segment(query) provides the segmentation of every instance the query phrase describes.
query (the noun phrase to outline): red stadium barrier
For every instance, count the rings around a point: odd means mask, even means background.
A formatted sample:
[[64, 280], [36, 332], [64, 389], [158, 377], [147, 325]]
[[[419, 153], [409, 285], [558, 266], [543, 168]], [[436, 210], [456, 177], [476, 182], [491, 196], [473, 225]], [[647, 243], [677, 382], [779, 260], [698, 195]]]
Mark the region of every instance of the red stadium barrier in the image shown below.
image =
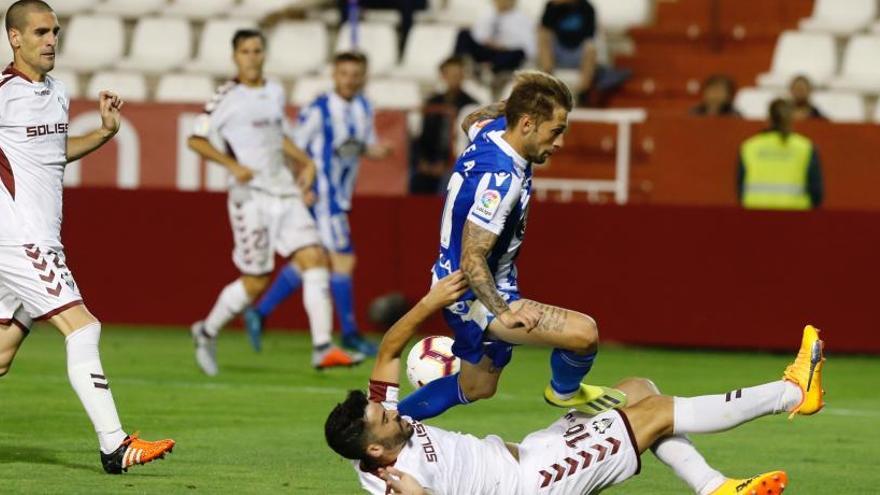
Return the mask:
[[[789, 349], [804, 323], [812, 323], [828, 332], [831, 351], [880, 353], [874, 306], [880, 213], [819, 211], [808, 213], [745, 212], [734, 208], [619, 207], [537, 202], [532, 210], [527, 240], [519, 266], [525, 296], [586, 312], [598, 319], [603, 340], [639, 344], [731, 348]], [[231, 240], [223, 194], [145, 190], [137, 191], [91, 188], [67, 190], [64, 235], [69, 260], [89, 307], [107, 323], [187, 324], [203, 316], [224, 284], [237, 275], [230, 260]], [[359, 260], [355, 281], [359, 320], [366, 324], [366, 304], [376, 296], [399, 289], [414, 301], [429, 285], [429, 267], [436, 255], [440, 199], [359, 197], [351, 221]], [[270, 327], [305, 328], [299, 294], [271, 318]], [[435, 319], [427, 330], [443, 331], [442, 323]]]

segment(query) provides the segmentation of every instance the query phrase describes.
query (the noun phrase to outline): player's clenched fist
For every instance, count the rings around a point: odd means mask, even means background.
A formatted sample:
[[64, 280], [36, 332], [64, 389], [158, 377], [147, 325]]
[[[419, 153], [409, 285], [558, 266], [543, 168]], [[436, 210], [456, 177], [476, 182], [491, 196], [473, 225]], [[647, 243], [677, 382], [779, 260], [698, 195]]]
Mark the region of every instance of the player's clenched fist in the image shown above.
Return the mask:
[[379, 468], [379, 474], [382, 479], [386, 481], [386, 486], [390, 489], [390, 493], [397, 495], [428, 495], [424, 489], [414, 477], [393, 467]]

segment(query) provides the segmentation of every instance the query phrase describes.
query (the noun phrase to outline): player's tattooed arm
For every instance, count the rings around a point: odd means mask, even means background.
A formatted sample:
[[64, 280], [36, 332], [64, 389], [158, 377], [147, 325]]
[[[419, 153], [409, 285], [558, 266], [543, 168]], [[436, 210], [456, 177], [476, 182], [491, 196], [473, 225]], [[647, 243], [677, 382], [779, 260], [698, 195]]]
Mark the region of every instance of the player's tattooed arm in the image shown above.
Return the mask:
[[462, 130], [467, 134], [472, 126], [476, 123], [483, 120], [489, 120], [497, 118], [504, 114], [505, 108], [505, 100], [500, 101], [480, 108], [465, 117], [462, 123]]
[[493, 276], [489, 268], [487, 260], [489, 253], [495, 244], [498, 236], [491, 232], [467, 220], [464, 227], [462, 238], [461, 268], [467, 280], [470, 287], [477, 297], [492, 314], [499, 315], [510, 311], [509, 306], [499, 293]]

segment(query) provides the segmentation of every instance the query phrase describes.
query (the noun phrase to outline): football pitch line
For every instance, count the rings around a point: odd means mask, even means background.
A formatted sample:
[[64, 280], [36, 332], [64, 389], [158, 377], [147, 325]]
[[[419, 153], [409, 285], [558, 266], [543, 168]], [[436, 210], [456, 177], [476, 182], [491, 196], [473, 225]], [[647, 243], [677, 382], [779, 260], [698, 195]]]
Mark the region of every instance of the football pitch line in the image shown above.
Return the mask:
[[[333, 396], [342, 398], [352, 388], [271, 384], [247, 383], [240, 384], [224, 382], [167, 380], [160, 381], [132, 378], [116, 378], [111, 382], [129, 386], [157, 386], [187, 389], [222, 390], [260, 390], [268, 392], [286, 392]], [[849, 417], [880, 418], [880, 411], [864, 409], [838, 408], [827, 406], [820, 414]], [[68, 384], [67, 380], [56, 375], [40, 374], [29, 374], [20, 377], [16, 380], [23, 382]], [[532, 403], [537, 401], [530, 396], [499, 393], [491, 400], [498, 400], [510, 402]]]

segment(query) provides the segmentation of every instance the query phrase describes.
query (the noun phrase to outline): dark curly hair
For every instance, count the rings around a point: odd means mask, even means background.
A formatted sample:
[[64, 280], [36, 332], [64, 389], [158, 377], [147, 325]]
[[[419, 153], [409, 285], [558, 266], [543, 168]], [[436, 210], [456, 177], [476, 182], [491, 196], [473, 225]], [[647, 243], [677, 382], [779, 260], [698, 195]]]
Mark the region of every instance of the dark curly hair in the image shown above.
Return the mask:
[[368, 401], [366, 394], [358, 390], [350, 390], [344, 402], [337, 404], [330, 413], [325, 423], [325, 438], [328, 445], [338, 454], [348, 459], [363, 460], [367, 459], [366, 448], [369, 439], [364, 416]]

